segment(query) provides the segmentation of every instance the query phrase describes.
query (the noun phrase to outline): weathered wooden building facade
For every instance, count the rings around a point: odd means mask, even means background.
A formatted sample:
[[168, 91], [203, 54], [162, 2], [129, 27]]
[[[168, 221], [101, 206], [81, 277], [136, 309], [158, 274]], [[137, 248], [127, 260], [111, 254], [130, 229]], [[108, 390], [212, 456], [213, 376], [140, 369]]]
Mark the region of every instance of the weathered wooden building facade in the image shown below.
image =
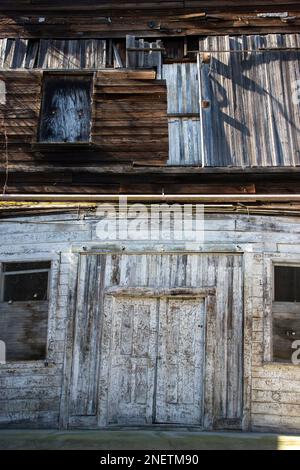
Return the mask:
[[[0, 427], [96, 428], [125, 425], [182, 425], [206, 429], [300, 431], [300, 369], [299, 360], [300, 331], [300, 5], [295, 1], [189, 1], [135, 2], [1, 0], [0, 24], [0, 339], [6, 346], [6, 360], [0, 366]], [[122, 218], [120, 197], [135, 205], [135, 215], [153, 206], [205, 204], [204, 239], [192, 243], [159, 237], [101, 240], [98, 232], [99, 214], [108, 208]]]

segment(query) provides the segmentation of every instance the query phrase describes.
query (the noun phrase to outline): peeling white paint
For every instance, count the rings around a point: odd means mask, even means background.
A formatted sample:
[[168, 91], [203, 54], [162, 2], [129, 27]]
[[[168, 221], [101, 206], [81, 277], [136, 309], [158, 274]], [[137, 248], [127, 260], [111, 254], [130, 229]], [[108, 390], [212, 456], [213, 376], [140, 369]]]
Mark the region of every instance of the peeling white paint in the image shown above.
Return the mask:
[[6, 103], [6, 83], [2, 80], [0, 80], [0, 105], [5, 105]]
[[0, 340], [0, 364], [5, 364], [6, 362], [6, 345], [4, 341]]

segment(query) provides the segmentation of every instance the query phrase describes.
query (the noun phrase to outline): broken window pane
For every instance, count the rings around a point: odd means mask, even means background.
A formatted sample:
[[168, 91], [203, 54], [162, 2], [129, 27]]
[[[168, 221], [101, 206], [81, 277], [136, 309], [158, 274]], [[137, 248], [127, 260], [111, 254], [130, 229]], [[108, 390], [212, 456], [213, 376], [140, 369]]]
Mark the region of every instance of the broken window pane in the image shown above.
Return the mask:
[[275, 281], [274, 285], [275, 291], [274, 300], [278, 302], [300, 302], [300, 267], [282, 266], [275, 266]]
[[58, 75], [45, 77], [43, 89], [43, 100], [40, 127], [40, 141], [52, 143], [75, 142], [88, 142], [90, 139], [91, 115], [91, 76], [84, 77], [80, 76], [61, 76]]
[[50, 263], [14, 263], [4, 264], [3, 269], [3, 274], [4, 278], [3, 283], [3, 302], [34, 301], [45, 301], [48, 297], [48, 280]]

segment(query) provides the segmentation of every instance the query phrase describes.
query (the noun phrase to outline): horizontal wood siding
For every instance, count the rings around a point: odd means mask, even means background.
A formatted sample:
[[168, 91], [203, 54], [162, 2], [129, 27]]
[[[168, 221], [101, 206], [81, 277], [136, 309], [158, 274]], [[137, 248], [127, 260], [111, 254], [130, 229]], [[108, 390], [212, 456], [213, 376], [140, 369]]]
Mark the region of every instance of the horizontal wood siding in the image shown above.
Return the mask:
[[[41, 2], [17, 1], [3, 0], [1, 3], [2, 11], [0, 27], [0, 34], [9, 37], [68, 37], [72, 38], [77, 37], [124, 37], [127, 33], [142, 37], [198, 35], [235, 33], [240, 35], [244, 32], [270, 32], [275, 30], [279, 32], [296, 32], [299, 28], [300, 19], [299, 4], [296, 0], [290, 1], [253, 1], [246, 3], [242, 1], [237, 2], [219, 1], [164, 1], [128, 2], [106, 1], [100, 2], [93, 0], [87, 2], [66, 0], [62, 3], [57, 0], [53, 3], [49, 0]], [[263, 12], [283, 13], [283, 19], [278, 15], [262, 15]]]
[[[246, 214], [206, 214], [204, 249], [213, 253], [204, 255], [202, 259], [210, 259], [209, 268], [207, 263], [202, 264], [202, 270], [190, 263], [191, 258], [201, 259], [201, 254], [194, 255], [186, 253], [186, 283], [192, 285], [203, 275], [207, 282], [215, 281], [215, 268], [219, 266], [218, 284], [220, 293], [218, 302], [219, 320], [225, 315], [228, 321], [218, 325], [218, 335], [226, 335], [226, 346], [220, 341], [218, 354], [235, 341], [235, 337], [230, 334], [233, 318], [240, 319], [240, 317], [227, 315], [229, 311], [240, 311], [239, 301], [221, 310], [228, 286], [233, 286], [236, 292], [241, 281], [234, 273], [242, 257], [221, 255], [222, 263], [213, 262], [219, 257], [212, 252], [239, 250], [244, 252], [242, 274], [244, 283], [245, 333], [244, 349], [245, 413], [250, 419], [244, 425], [248, 429], [263, 431], [268, 430], [279, 432], [300, 431], [300, 366], [270, 363], [269, 346], [272, 327], [272, 298], [271, 291], [272, 279], [269, 266], [270, 262], [300, 264], [300, 247], [299, 243], [300, 221], [298, 216], [257, 216]], [[59, 253], [59, 268], [50, 292], [57, 289], [54, 301], [55, 317], [49, 324], [49, 337], [52, 350], [48, 368], [41, 361], [0, 365], [0, 427], [57, 427], [59, 414], [63, 369], [66, 327], [69, 316], [69, 284], [70, 274], [74, 275], [72, 245], [100, 247], [95, 228], [95, 214], [92, 209], [77, 208], [74, 212], [56, 213], [31, 216], [23, 214], [2, 218], [0, 226], [0, 258], [2, 262], [28, 260], [48, 260]], [[126, 284], [126, 280], [144, 279], [144, 284], [160, 285], [161, 281], [154, 270], [151, 278], [146, 277], [151, 267], [144, 262], [151, 247], [122, 243], [118, 252], [110, 257], [107, 272], [109, 276], [106, 282], [110, 285]], [[169, 283], [184, 282], [182, 265], [171, 271], [161, 263]], [[229, 413], [234, 412], [223, 407], [224, 393], [217, 389], [216, 409]], [[141, 254], [142, 262], [138, 263], [138, 256], [124, 255], [123, 245], [129, 251], [144, 250], [145, 254]], [[92, 324], [85, 324], [85, 331], [92, 335]], [[174, 252], [173, 261], [185, 258]], [[156, 257], [163, 259], [164, 254], [156, 253]], [[174, 251], [174, 245], [163, 247]], [[223, 277], [226, 269], [231, 276]], [[51, 206], [53, 211], [60, 209], [56, 206]], [[227, 394], [233, 393], [228, 385]], [[128, 261], [120, 264], [121, 258]], [[81, 371], [83, 381], [85, 372]]]
[[[42, 71], [8, 71], [0, 73], [0, 78], [5, 84], [4, 96], [1, 96], [0, 113], [0, 169], [5, 173], [9, 165], [15, 161], [22, 164], [24, 172], [34, 170], [37, 161], [44, 167], [50, 164], [54, 170], [57, 163], [73, 166], [75, 161], [93, 165], [106, 161], [110, 163], [119, 162], [127, 163], [138, 162], [148, 165], [163, 165], [168, 159], [167, 99], [165, 82], [152, 80], [154, 72], [118, 72], [102, 75], [99, 71], [95, 79], [92, 106], [93, 117], [92, 124], [92, 138], [93, 148], [67, 147], [63, 145], [54, 147], [48, 146], [45, 153], [45, 147], [33, 147], [37, 142], [41, 101]], [[10, 180], [12, 191], [21, 191], [27, 177], [27, 187], [40, 183], [43, 179], [36, 173], [16, 181]], [[60, 181], [71, 183], [71, 173], [59, 176]], [[43, 183], [45, 188], [50, 177], [50, 172]]]
[[252, 429], [260, 431], [287, 432], [299, 432], [300, 424], [299, 384], [300, 384], [299, 366], [285, 365], [268, 365], [257, 367], [254, 363], [252, 375]]
[[[35, 0], [3, 0], [3, 10], [8, 11], [14, 11], [23, 10], [26, 5], [33, 10], [37, 10], [41, 11], [48, 10], [78, 11], [87, 9], [91, 11], [105, 10], [109, 7], [113, 9], [122, 10], [122, 9], [133, 10], [137, 10], [137, 2], [125, 1], [121, 4], [116, 0], [105, 1], [91, 0], [65, 0], [63, 5], [57, 0], [45, 0], [39, 1], [38, 6]], [[139, 6], [140, 10], [154, 9], [163, 10], [167, 8], [182, 9], [183, 0], [165, 0], [161, 1], [145, 0]], [[224, 0], [190, 0], [184, 2], [187, 8], [195, 7], [198, 8], [202, 6], [206, 9], [221, 8], [228, 9], [228, 1]], [[235, 1], [236, 7], [246, 10], [256, 6], [259, 10], [262, 5], [265, 7], [270, 6], [274, 7], [274, 0], [250, 0], [246, 6], [243, 0]], [[280, 0], [276, 2], [279, 7], [295, 6], [299, 5], [296, 0]]]
[[[1, 170], [4, 175], [9, 164], [8, 192], [43, 192], [43, 188], [50, 192], [67, 192], [72, 185], [71, 192], [122, 192], [127, 186], [113, 178], [104, 185], [96, 175], [84, 178], [72, 175], [75, 165], [95, 167], [101, 162], [116, 163], [135, 163], [149, 165], [165, 165], [169, 135], [169, 165], [204, 165], [208, 167], [265, 168], [300, 166], [300, 129], [298, 125], [299, 105], [294, 100], [300, 62], [300, 34], [268, 34], [270, 35], [216, 36], [200, 40], [200, 51], [211, 53], [211, 63], [201, 65], [201, 96], [199, 96], [199, 75], [196, 63], [164, 64], [163, 74], [168, 90], [168, 132], [166, 116], [166, 92], [163, 82], [148, 79], [150, 71], [115, 70], [117, 79], [113, 78], [114, 71], [99, 71], [95, 85], [94, 101], [93, 138], [97, 147], [90, 149], [61, 147], [45, 153], [43, 148], [32, 149], [31, 144], [35, 142], [40, 104], [40, 71], [17, 72], [12, 75], [9, 71], [1, 73], [0, 79], [6, 83], [6, 93], [1, 93], [0, 116]], [[79, 61], [73, 56], [90, 46], [92, 64], [104, 65], [105, 41], [98, 40], [58, 41], [42, 40], [45, 50], [36, 54], [45, 58], [37, 60], [41, 67], [78, 67]], [[28, 40], [5, 40], [1, 41], [6, 54], [0, 54], [0, 62], [24, 68], [31, 59], [23, 56], [29, 46]], [[257, 192], [281, 192], [282, 184], [277, 178], [268, 189], [264, 182], [257, 184]], [[144, 185], [140, 192], [167, 192], [165, 182], [157, 186], [157, 178], [147, 190]], [[285, 191], [297, 191], [298, 182], [286, 186]], [[200, 109], [199, 99], [208, 100], [208, 107]], [[71, 171], [56, 170], [59, 165], [67, 165]], [[62, 57], [52, 54], [54, 46], [61, 52]], [[34, 175], [33, 167], [39, 166], [40, 174]], [[80, 57], [81, 68], [88, 67]], [[31, 40], [29, 51], [34, 46]], [[138, 192], [133, 185], [131, 191]]]
[[[276, 312], [282, 309], [274, 306], [275, 311], [273, 314], [273, 264], [300, 263], [300, 248], [299, 243], [295, 246], [284, 247], [284, 240], [287, 235], [284, 229], [280, 235], [281, 240], [277, 245], [277, 250], [270, 249], [265, 252], [254, 256], [251, 266], [249, 294], [253, 297], [247, 301], [251, 304], [252, 316], [252, 353], [251, 357], [252, 369], [252, 396], [251, 411], [252, 429], [257, 431], [290, 432], [299, 432], [300, 426], [300, 411], [297, 394], [300, 382], [300, 366], [291, 364], [291, 356], [294, 350], [290, 349], [290, 363], [273, 363], [273, 341], [278, 339], [273, 337], [273, 328], [276, 324]], [[266, 219], [261, 229], [271, 230]], [[291, 227], [291, 231], [297, 230], [296, 227]], [[289, 326], [292, 330], [294, 325]]]
[[167, 99], [166, 84], [164, 80], [139, 80], [137, 71], [137, 78], [130, 80], [119, 80], [112, 75], [111, 78], [107, 78], [98, 71], [94, 89], [94, 112], [95, 118], [93, 122], [92, 141], [96, 144], [101, 157], [106, 160], [124, 162], [130, 160], [142, 162], [149, 165], [157, 163], [165, 163], [168, 156]]

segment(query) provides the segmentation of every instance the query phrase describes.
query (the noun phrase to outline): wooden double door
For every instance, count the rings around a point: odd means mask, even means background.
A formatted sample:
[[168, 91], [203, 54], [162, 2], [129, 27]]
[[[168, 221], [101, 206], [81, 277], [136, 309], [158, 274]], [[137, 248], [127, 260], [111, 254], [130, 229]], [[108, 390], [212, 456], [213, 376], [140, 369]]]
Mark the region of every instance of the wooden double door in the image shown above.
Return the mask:
[[108, 338], [108, 342], [103, 344], [100, 374], [103, 388], [102, 393], [105, 397], [102, 415], [107, 417], [107, 424], [140, 424], [167, 423], [200, 425], [201, 420], [203, 381], [205, 330], [205, 297], [194, 294], [184, 295], [178, 291], [165, 293], [157, 291], [148, 292], [142, 288], [116, 291], [112, 295], [106, 294], [104, 313], [103, 338]]
[[[73, 315], [70, 326], [70, 362], [65, 365], [70, 377], [66, 385], [68, 426], [94, 428], [112, 425], [127, 425], [176, 424], [212, 427], [218, 413], [221, 419], [241, 419], [242, 366], [241, 362], [242, 320], [241, 288], [238, 295], [236, 282], [241, 283], [239, 257], [226, 257], [202, 255], [141, 255], [107, 254], [107, 255], [78, 255], [78, 274], [74, 284], [72, 306]], [[230, 348], [218, 345], [219, 324], [231, 316], [232, 326], [235, 331], [236, 343], [230, 342]], [[224, 362], [225, 373], [218, 361], [222, 347], [226, 354], [224, 361], [230, 360], [234, 371]], [[221, 267], [228, 267], [226, 281], [219, 279]], [[224, 290], [218, 300], [218, 286], [221, 282]], [[220, 396], [216, 399], [215, 392], [224, 394], [224, 403]], [[218, 312], [224, 319], [218, 320]], [[223, 301], [227, 302], [223, 306], [218, 303]], [[230, 294], [230, 303], [226, 300]]]

